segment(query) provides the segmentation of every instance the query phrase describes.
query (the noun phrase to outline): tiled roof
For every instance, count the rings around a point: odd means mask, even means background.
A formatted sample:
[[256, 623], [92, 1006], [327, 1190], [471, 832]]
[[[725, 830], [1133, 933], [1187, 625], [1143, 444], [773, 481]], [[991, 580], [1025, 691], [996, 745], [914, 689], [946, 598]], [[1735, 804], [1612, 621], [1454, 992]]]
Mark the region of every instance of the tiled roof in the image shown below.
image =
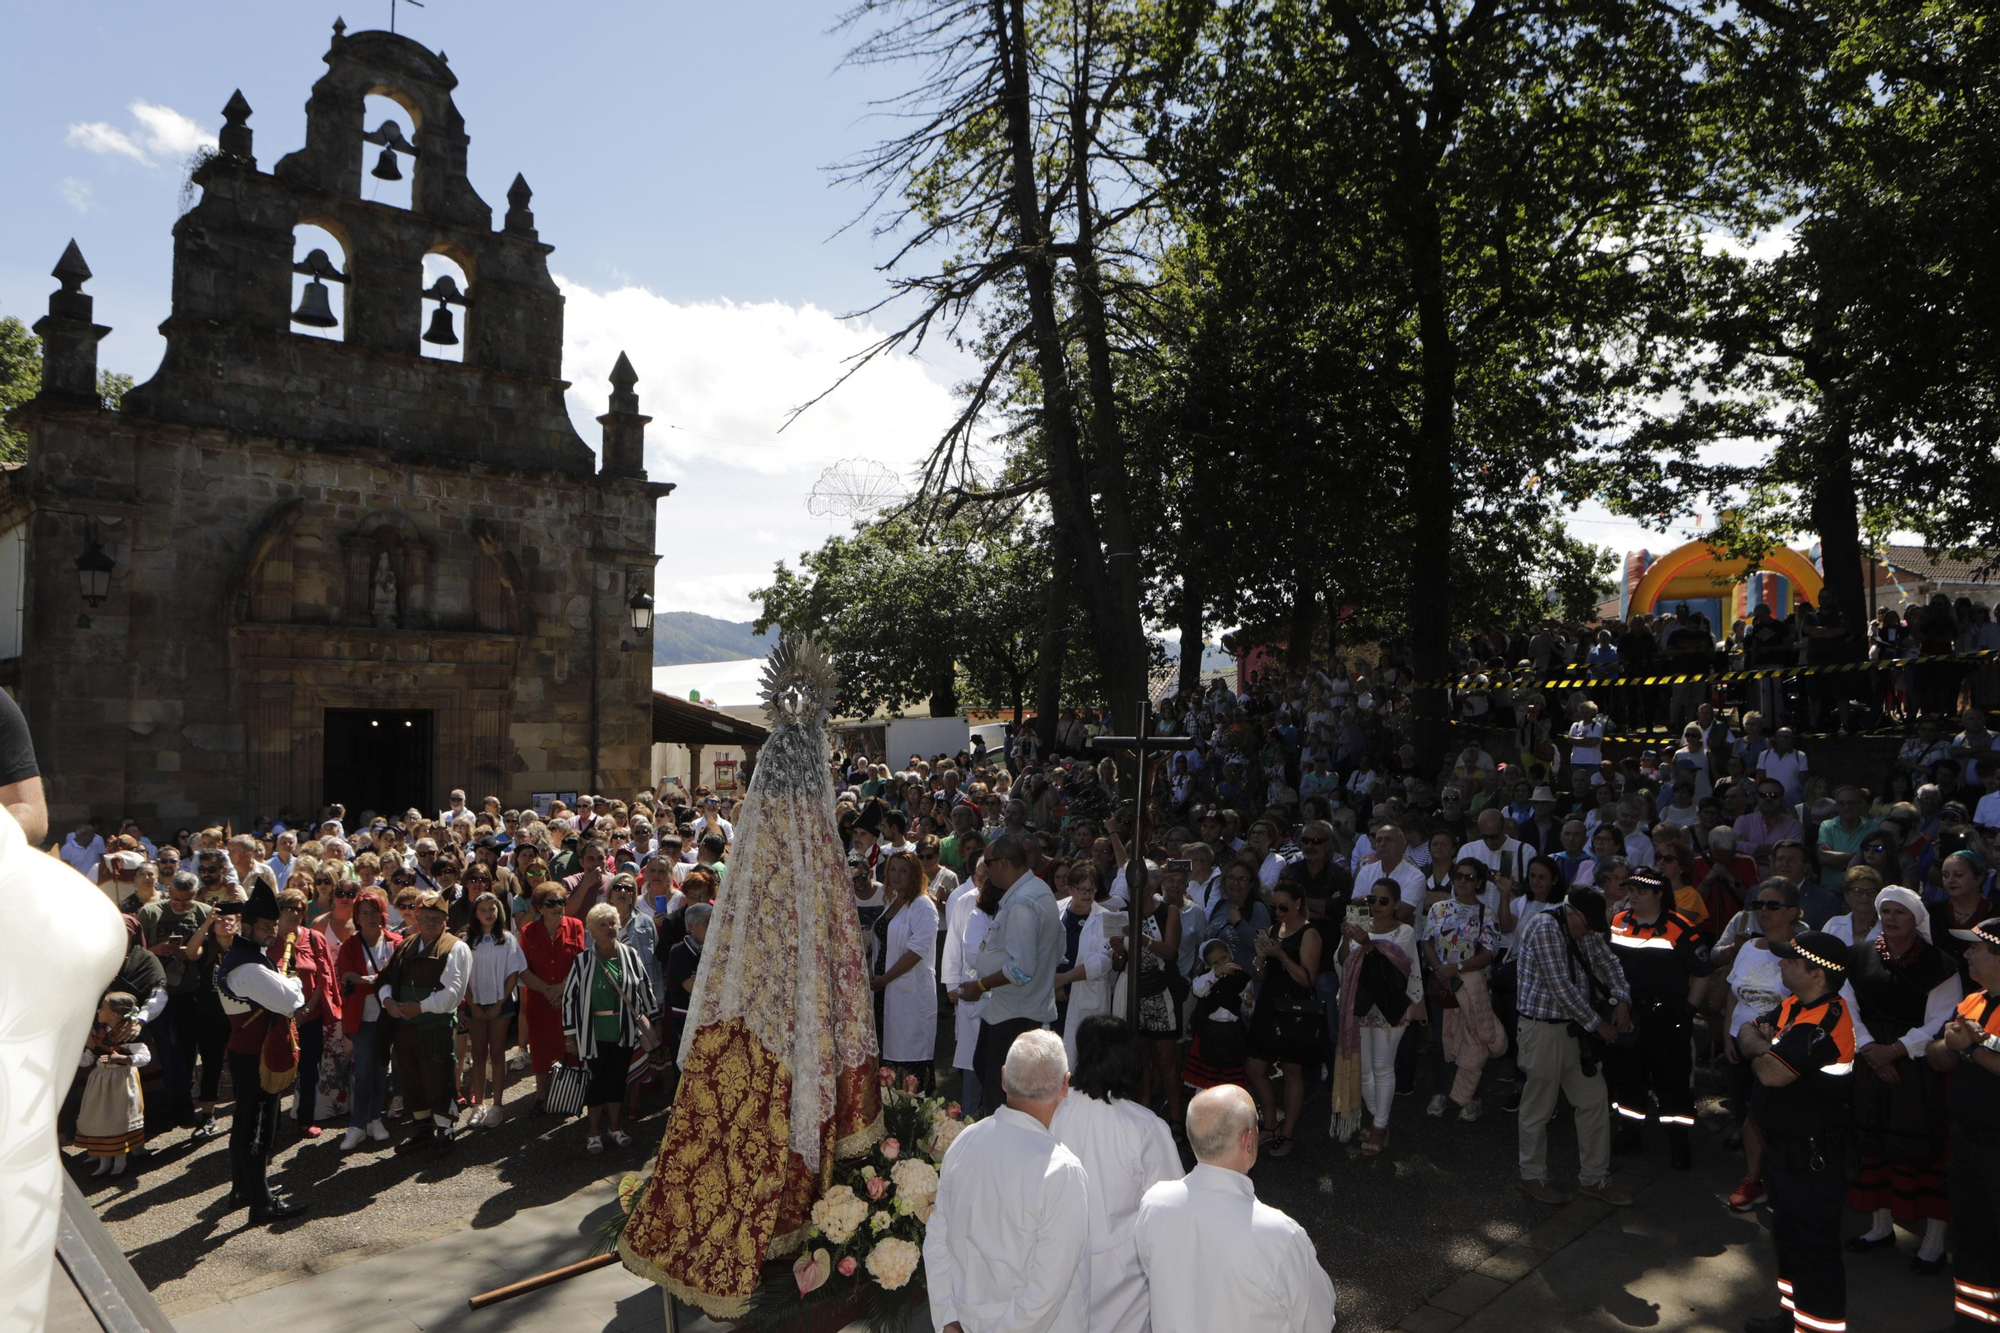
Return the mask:
[[1987, 583], [2000, 584], [2000, 552], [1975, 552], [1968, 558], [1945, 556], [1931, 557], [1922, 546], [1889, 544], [1883, 548], [1886, 561], [1899, 570], [1928, 582], [1941, 583]]

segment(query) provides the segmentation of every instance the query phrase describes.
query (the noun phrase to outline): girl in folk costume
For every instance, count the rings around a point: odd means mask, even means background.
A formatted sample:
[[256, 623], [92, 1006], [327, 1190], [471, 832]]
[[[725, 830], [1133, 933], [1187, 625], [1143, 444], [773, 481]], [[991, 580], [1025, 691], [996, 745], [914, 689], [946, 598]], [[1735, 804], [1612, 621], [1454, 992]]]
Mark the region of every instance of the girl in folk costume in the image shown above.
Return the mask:
[[1881, 935], [1854, 946], [1842, 997], [1854, 1022], [1853, 1118], [1861, 1156], [1861, 1175], [1846, 1197], [1849, 1208], [1872, 1214], [1872, 1230], [1847, 1242], [1851, 1252], [1894, 1245], [1894, 1225], [1923, 1226], [1923, 1239], [1912, 1269], [1923, 1276], [1942, 1270], [1948, 1214], [1945, 1184], [1948, 1137], [1944, 1076], [1921, 1059], [1931, 1037], [1948, 1022], [1964, 993], [1953, 957], [1931, 940], [1932, 924], [1924, 903], [1913, 890], [1892, 885], [1879, 891], [1874, 902]]
[[1426, 1113], [1439, 1117], [1455, 1104], [1461, 1121], [1477, 1120], [1485, 1108], [1477, 1093], [1487, 1059], [1506, 1055], [1507, 1033], [1493, 1010], [1488, 972], [1501, 950], [1500, 927], [1482, 899], [1490, 871], [1483, 862], [1467, 857], [1451, 866], [1452, 897], [1433, 904], [1427, 912], [1422, 931], [1422, 949], [1427, 969], [1427, 1018], [1434, 1013], [1442, 1028], [1432, 1036], [1445, 1062], [1455, 1067], [1454, 1079], [1448, 1093], [1440, 1082]]
[[745, 1314], [766, 1260], [794, 1252], [802, 1242], [812, 1206], [831, 1180], [837, 1160], [866, 1151], [882, 1134], [870, 989], [858, 916], [835, 826], [825, 727], [836, 684], [830, 666], [811, 640], [785, 639], [766, 666], [763, 695], [776, 724], [762, 750], [737, 821], [729, 876], [715, 902], [678, 1061], [683, 1074], [654, 1173], [638, 1195], [618, 1247], [627, 1268], [721, 1319]]
[[79, 1111], [75, 1145], [100, 1161], [92, 1176], [123, 1175], [129, 1154], [143, 1144], [145, 1112], [138, 1071], [151, 1061], [147, 1047], [141, 1042], [116, 1042], [116, 1035], [140, 1006], [132, 994], [111, 992], [100, 1001], [91, 1034], [79, 1065], [90, 1070]]

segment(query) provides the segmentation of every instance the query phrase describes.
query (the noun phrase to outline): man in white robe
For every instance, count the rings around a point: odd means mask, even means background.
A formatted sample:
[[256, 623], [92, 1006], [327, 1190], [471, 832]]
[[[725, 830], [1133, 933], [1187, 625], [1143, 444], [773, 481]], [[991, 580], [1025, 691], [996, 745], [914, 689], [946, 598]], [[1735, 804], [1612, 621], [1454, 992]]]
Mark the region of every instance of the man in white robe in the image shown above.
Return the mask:
[[1088, 1181], [1082, 1164], [1050, 1131], [1049, 1124], [1068, 1091], [1067, 1062], [1061, 1039], [1039, 1028], [1020, 1035], [1009, 1048], [1001, 1074], [1008, 1101], [994, 1115], [967, 1128], [948, 1148], [923, 1248], [933, 1326], [943, 1333], [1086, 1333], [1089, 1329]]
[[1148, 1280], [1152, 1333], [1328, 1333], [1335, 1324], [1335, 1292], [1304, 1229], [1283, 1213], [1258, 1201], [1247, 1174], [1257, 1158], [1258, 1126], [1255, 1105], [1244, 1088], [1228, 1085], [1203, 1090], [1188, 1104], [1186, 1132], [1199, 1163], [1184, 1179], [1156, 1184], [1143, 1197], [1135, 1227], [1138, 1261]]

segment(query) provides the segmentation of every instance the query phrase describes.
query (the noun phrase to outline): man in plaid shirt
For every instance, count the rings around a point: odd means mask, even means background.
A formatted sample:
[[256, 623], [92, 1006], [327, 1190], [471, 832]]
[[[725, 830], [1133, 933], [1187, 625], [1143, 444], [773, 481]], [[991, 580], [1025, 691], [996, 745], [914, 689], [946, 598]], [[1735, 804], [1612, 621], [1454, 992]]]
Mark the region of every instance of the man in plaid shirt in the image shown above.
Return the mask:
[[[1609, 946], [1607, 912], [1602, 896], [1592, 889], [1572, 890], [1562, 910], [1539, 913], [1522, 929], [1517, 951], [1518, 1062], [1527, 1079], [1520, 1106], [1519, 1147], [1521, 1190], [1535, 1200], [1558, 1205], [1569, 1198], [1548, 1184], [1546, 1128], [1560, 1092], [1566, 1095], [1574, 1111], [1579, 1147], [1579, 1192], [1613, 1206], [1630, 1206], [1632, 1198], [1609, 1188], [1609, 1104], [1606, 1083], [1593, 1052], [1587, 1059], [1581, 1043], [1584, 1034], [1594, 1034], [1606, 1047], [1631, 1030], [1629, 985]], [[1616, 1005], [1608, 1019], [1593, 1000], [1593, 984]]]

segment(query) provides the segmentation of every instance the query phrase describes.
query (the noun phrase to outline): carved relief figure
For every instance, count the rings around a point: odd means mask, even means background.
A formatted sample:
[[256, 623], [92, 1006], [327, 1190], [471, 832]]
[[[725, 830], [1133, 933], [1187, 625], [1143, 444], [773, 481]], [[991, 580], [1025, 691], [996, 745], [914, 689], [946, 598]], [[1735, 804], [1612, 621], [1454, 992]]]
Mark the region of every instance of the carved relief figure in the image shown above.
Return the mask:
[[372, 613], [375, 627], [379, 629], [397, 628], [397, 583], [388, 552], [384, 551], [378, 554], [372, 578]]

